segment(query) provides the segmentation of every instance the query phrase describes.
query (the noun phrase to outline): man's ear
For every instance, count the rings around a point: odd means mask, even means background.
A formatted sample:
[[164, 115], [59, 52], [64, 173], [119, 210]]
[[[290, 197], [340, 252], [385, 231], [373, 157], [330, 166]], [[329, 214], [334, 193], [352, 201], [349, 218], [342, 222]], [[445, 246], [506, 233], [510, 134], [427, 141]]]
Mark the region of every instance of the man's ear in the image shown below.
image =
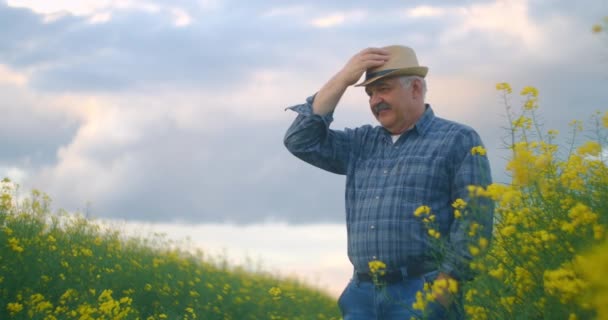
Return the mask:
[[417, 99], [421, 99], [423, 94], [423, 90], [422, 83], [419, 79], [414, 79], [411, 86], [413, 91], [413, 98]]

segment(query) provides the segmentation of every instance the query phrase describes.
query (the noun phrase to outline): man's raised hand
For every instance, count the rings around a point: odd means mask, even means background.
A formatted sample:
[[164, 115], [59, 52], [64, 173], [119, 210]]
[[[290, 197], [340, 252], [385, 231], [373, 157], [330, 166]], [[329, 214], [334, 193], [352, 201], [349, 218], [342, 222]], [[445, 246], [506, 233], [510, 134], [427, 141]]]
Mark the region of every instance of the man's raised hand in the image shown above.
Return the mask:
[[386, 62], [389, 58], [389, 51], [379, 48], [367, 48], [354, 55], [338, 74], [339, 78], [343, 81], [346, 86], [354, 85], [357, 81], [367, 69], [380, 66]]

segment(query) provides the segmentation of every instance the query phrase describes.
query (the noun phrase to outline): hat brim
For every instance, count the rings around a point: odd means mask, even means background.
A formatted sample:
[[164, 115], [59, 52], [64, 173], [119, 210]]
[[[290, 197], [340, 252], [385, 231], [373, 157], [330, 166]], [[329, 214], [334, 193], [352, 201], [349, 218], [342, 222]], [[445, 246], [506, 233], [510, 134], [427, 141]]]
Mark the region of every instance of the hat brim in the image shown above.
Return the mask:
[[355, 87], [367, 86], [368, 85], [383, 78], [401, 76], [419, 76], [424, 78], [428, 72], [428, 67], [422, 66], [413, 67], [398, 69], [387, 73], [367, 79], [360, 83], [355, 85]]

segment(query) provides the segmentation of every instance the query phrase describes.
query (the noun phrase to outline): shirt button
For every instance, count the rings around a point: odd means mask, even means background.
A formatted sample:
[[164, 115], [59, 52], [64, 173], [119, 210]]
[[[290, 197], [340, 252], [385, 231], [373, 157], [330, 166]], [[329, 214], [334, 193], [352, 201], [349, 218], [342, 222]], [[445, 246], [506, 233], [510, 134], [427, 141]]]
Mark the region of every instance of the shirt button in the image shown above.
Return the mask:
[[377, 196], [376, 195], [376, 199], [379, 199], [381, 197]]
[[387, 174], [388, 172], [388, 170], [384, 170], [384, 174]]
[[378, 258], [376, 256], [372, 256], [372, 259], [375, 260]]
[[373, 229], [376, 227], [373, 225], [371, 225], [370, 228]]

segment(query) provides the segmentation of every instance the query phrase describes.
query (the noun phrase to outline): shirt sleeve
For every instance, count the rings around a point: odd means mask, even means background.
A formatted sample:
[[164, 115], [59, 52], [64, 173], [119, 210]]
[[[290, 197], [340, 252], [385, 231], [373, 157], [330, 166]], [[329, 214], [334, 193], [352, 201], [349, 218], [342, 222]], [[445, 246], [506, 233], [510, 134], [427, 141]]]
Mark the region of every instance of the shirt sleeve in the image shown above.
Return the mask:
[[[452, 203], [457, 199], [463, 199], [467, 204], [460, 218], [455, 218], [450, 228], [450, 233], [445, 258], [439, 269], [458, 280], [470, 280], [473, 274], [470, 268], [470, 262], [473, 257], [469, 248], [470, 244], [479, 246], [479, 238], [482, 237], [489, 241], [492, 235], [494, 203], [491, 199], [480, 197], [470, 198], [469, 193], [469, 186], [475, 186], [486, 187], [492, 183], [490, 165], [486, 155], [472, 154], [471, 149], [477, 146], [483, 146], [481, 139], [473, 129], [469, 129], [454, 146], [456, 151], [456, 164], [452, 184], [452, 194], [451, 199]], [[479, 226], [471, 228], [474, 223]], [[471, 233], [472, 228], [476, 231]]]
[[338, 174], [346, 174], [353, 137], [353, 131], [348, 129], [344, 131], [332, 130], [328, 128], [333, 120], [333, 111], [323, 116], [312, 113], [312, 105], [314, 100], [314, 96], [307, 98], [305, 103], [287, 108], [298, 113], [297, 117], [287, 131], [284, 138], [284, 143], [287, 149], [294, 155], [304, 161], [325, 170]]

